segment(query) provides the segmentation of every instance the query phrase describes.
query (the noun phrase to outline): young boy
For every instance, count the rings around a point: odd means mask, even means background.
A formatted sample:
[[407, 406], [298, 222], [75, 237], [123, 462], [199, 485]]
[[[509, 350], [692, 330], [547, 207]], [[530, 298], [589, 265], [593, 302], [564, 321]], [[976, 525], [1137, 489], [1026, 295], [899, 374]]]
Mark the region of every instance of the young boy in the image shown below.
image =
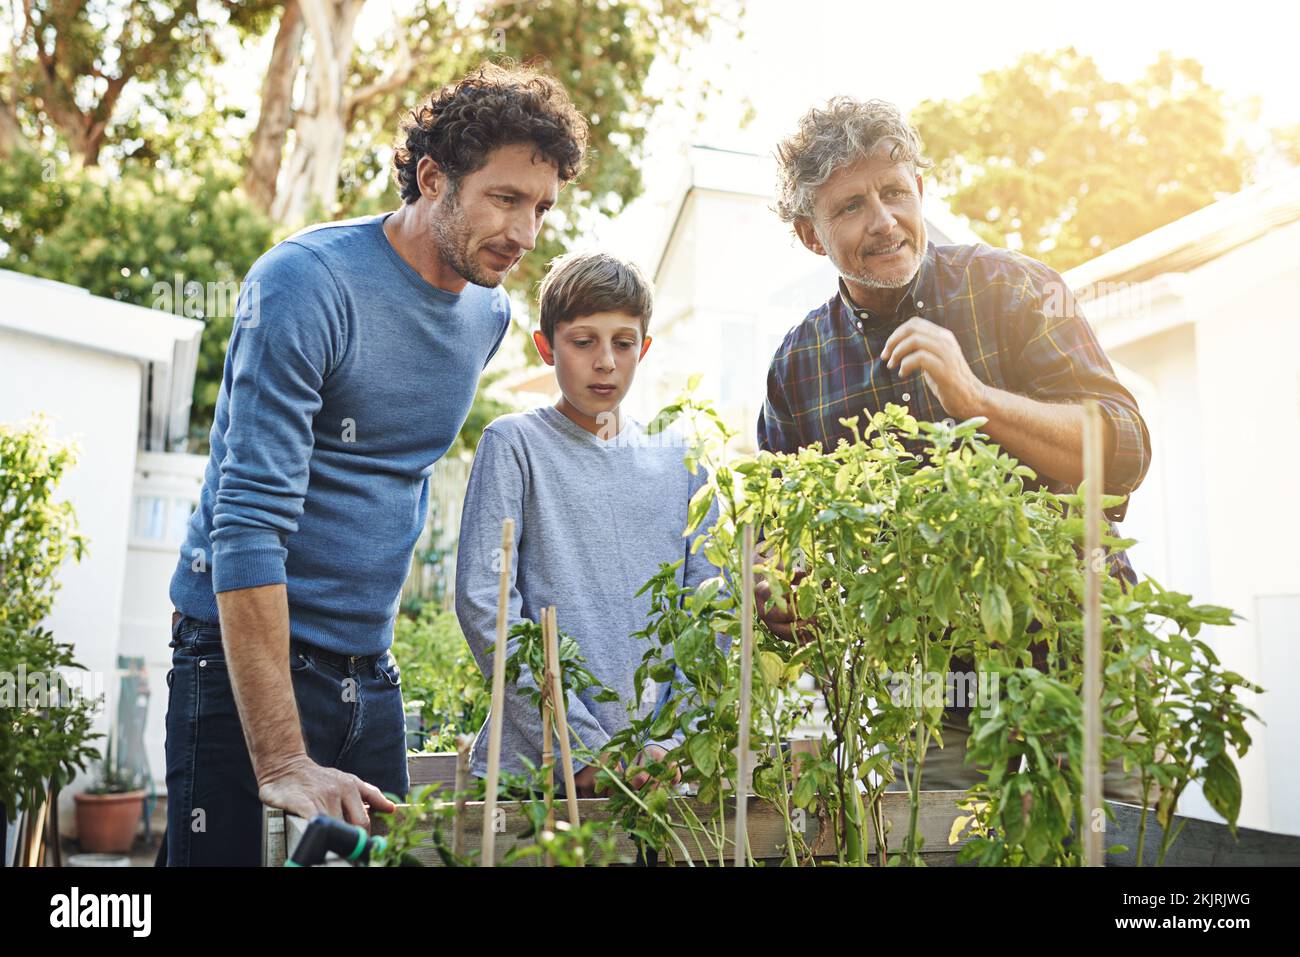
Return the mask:
[[[632, 636], [646, 625], [650, 596], [635, 594], [663, 563], [684, 559], [677, 578], [692, 587], [719, 572], [683, 538], [689, 500], [705, 479], [703, 472], [692, 476], [684, 465], [682, 443], [646, 435], [641, 424], [621, 413], [620, 406], [652, 341], [646, 332], [652, 309], [652, 288], [636, 267], [602, 253], [580, 253], [557, 258], [540, 287], [540, 329], [533, 337], [543, 361], [554, 367], [562, 397], [555, 405], [500, 417], [482, 433], [465, 498], [456, 569], [456, 611], [463, 631], [485, 677], [492, 674], [499, 587], [502, 519], [515, 520], [514, 558], [509, 575], [508, 627], [524, 619], [539, 620], [542, 607], [556, 605], [559, 629], [576, 640], [592, 674], [621, 697], [618, 702], [596, 702], [589, 693], [567, 696], [567, 719], [572, 730], [587, 747], [598, 754], [612, 735], [628, 725], [634, 673], [649, 645]], [[503, 771], [523, 771], [522, 756], [540, 765], [542, 729], [537, 707], [507, 685], [501, 764]], [[470, 760], [473, 774], [486, 776], [489, 718], [477, 737]], [[596, 769], [575, 756], [575, 784], [580, 796], [592, 796]], [[659, 760], [674, 742], [647, 743], [647, 756]], [[655, 703], [635, 702], [639, 716], [647, 713]]]

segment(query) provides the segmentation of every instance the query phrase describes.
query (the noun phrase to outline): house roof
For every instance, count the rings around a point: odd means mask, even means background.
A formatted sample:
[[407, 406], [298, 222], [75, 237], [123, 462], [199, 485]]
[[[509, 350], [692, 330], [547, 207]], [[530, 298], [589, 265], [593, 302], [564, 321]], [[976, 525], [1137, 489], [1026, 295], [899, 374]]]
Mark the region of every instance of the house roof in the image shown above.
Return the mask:
[[203, 329], [203, 322], [178, 317], [167, 313], [90, 294], [88, 290], [60, 282], [0, 269], [0, 300], [6, 304], [0, 315], [0, 328], [93, 350], [148, 361], [171, 362], [176, 342], [197, 340]]
[[140, 425], [140, 448], [163, 451], [183, 444], [187, 431], [202, 322], [94, 295], [81, 287], [0, 269], [0, 301], [6, 306], [0, 313], [0, 329], [93, 351], [133, 359], [143, 365]]
[[[695, 191], [708, 191], [744, 195], [775, 202], [776, 163], [774, 157], [695, 144], [690, 148], [687, 165], [675, 194], [677, 198], [653, 257], [655, 282], [660, 282], [660, 273], [670, 248], [683, 220], [688, 202]], [[930, 241], [940, 244], [954, 243], [973, 244], [982, 240], [936, 198], [925, 199], [925, 221]]]
[[1185, 273], [1277, 229], [1300, 219], [1300, 167], [1270, 180], [1247, 188], [1105, 253], [1065, 273], [1066, 282], [1076, 291], [1100, 282], [1141, 282], [1169, 273]]

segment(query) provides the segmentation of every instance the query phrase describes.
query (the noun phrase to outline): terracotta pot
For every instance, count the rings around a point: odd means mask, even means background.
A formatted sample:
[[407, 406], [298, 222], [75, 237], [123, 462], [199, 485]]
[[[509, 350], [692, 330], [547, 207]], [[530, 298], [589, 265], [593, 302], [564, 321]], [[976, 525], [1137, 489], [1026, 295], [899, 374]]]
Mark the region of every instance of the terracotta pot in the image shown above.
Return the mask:
[[75, 793], [77, 829], [80, 847], [83, 851], [95, 853], [125, 853], [131, 850], [142, 813], [145, 792], [141, 790], [112, 794]]

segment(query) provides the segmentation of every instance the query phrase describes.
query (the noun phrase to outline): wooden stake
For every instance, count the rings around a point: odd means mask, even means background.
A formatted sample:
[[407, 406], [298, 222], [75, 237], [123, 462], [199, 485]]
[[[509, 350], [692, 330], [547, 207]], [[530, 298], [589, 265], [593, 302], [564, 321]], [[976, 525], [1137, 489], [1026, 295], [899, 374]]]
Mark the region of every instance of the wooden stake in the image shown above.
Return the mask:
[[747, 867], [747, 812], [750, 770], [749, 741], [750, 737], [753, 660], [753, 525], [747, 523], [742, 532], [742, 581], [741, 586], [742, 632], [740, 689], [739, 742], [738, 742], [735, 819], [735, 867]]
[[1085, 794], [1084, 808], [1088, 819], [1081, 822], [1086, 866], [1104, 867], [1104, 838], [1105, 818], [1102, 806], [1102, 737], [1100, 707], [1102, 690], [1100, 589], [1105, 559], [1100, 544], [1101, 526], [1104, 521], [1101, 502], [1103, 480], [1103, 425], [1099, 407], [1095, 399], [1085, 402], [1084, 465], [1085, 581], [1083, 706], [1083, 770]]
[[579, 811], [567, 718], [567, 705], [562, 686], [562, 666], [560, 660], [558, 640], [558, 624], [556, 608], [552, 605], [550, 612], [549, 646], [552, 665], [552, 696], [555, 703], [555, 720], [560, 743], [569, 824], [575, 829], [580, 825]]
[[496, 642], [494, 651], [489, 748], [481, 847], [481, 866], [494, 867], [495, 847], [494, 823], [497, 799], [505, 694], [505, 671], [507, 648], [507, 619], [515, 525], [511, 518], [504, 518], [502, 525], [502, 565], [500, 570]]
[[455, 808], [453, 824], [452, 854], [458, 858], [464, 853], [464, 829], [463, 822], [467, 793], [469, 774], [469, 757], [473, 739], [469, 734], [459, 734], [455, 739], [457, 754], [455, 774]]
[[[545, 829], [553, 832], [555, 823], [554, 806], [554, 733], [553, 726], [554, 704], [552, 693], [554, 667], [551, 650], [551, 607], [544, 607], [541, 618], [544, 663], [543, 672], [538, 683], [542, 698], [542, 766], [544, 777], [546, 808]], [[552, 866], [553, 860], [548, 852], [543, 859], [544, 866]]]

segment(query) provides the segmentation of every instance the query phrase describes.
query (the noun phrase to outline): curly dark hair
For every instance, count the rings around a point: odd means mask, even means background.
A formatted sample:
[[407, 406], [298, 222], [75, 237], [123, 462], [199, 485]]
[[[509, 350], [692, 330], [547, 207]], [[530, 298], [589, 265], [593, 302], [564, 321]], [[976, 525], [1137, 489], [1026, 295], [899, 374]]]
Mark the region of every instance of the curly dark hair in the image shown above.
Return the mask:
[[433, 94], [403, 120], [393, 162], [394, 177], [405, 204], [414, 202], [421, 196], [415, 171], [421, 158], [429, 155], [451, 179], [453, 190], [463, 177], [485, 166], [489, 154], [500, 146], [530, 142], [557, 167], [562, 183], [574, 179], [583, 169], [589, 126], [558, 81], [529, 67], [507, 66], [485, 63], [455, 84]]

